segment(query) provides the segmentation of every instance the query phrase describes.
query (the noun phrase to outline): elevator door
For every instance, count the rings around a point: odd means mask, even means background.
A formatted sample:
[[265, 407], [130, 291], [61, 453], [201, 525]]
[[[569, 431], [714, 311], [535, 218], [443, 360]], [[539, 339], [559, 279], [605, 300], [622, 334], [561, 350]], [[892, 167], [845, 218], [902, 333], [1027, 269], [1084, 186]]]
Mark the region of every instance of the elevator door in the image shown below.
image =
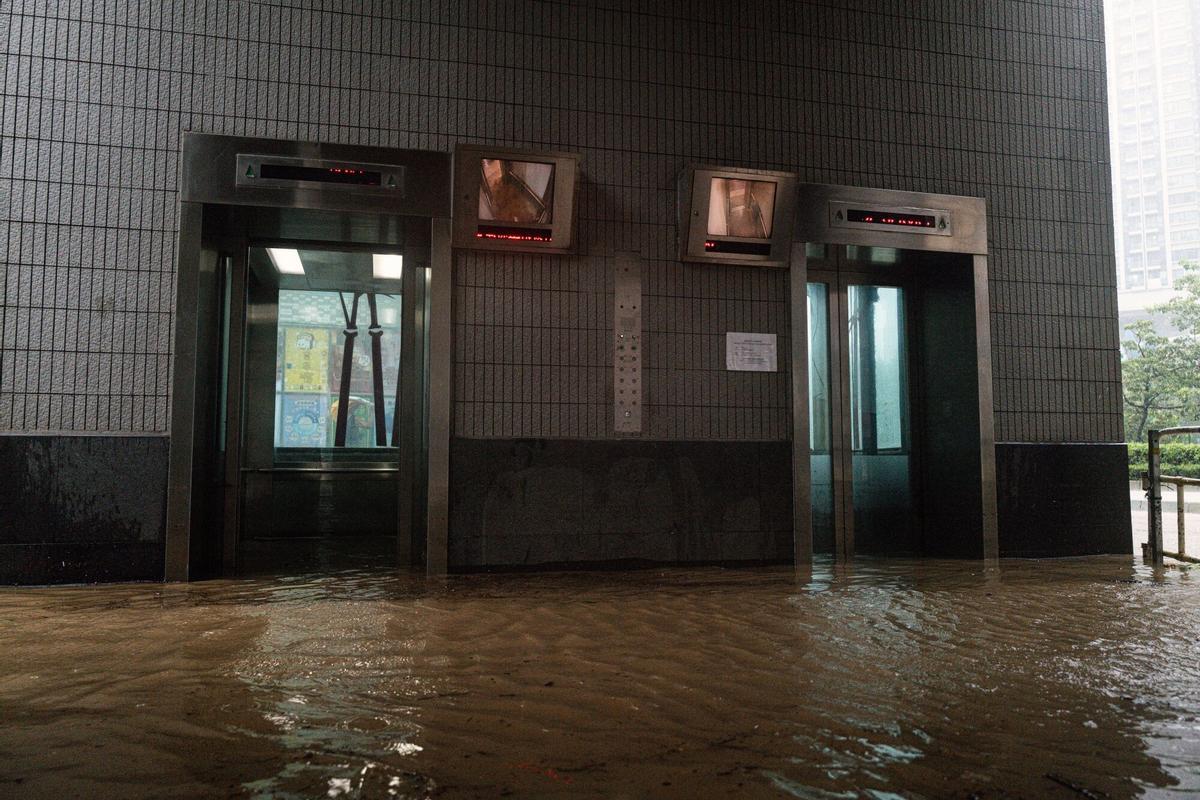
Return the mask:
[[236, 303], [229, 313], [233, 329], [241, 322], [241, 341], [241, 387], [230, 404], [236, 458], [231, 482], [236, 488], [237, 506], [227, 510], [226, 531], [236, 531], [236, 541], [228, 542], [242, 570], [271, 569], [314, 558], [319, 567], [375, 560], [391, 563], [411, 539], [411, 475], [403, 475], [403, 450], [417, 446], [421, 356], [419, 319], [423, 320], [423, 285], [400, 252], [379, 247], [353, 247], [307, 242], [250, 243], [245, 253], [245, 315], [235, 320]]
[[917, 549], [914, 516], [914, 464], [910, 330], [910, 292], [905, 275], [848, 260], [839, 253], [835, 259], [810, 261], [808, 290], [809, 410], [813, 551], [847, 558], [857, 553], [907, 553]]
[[908, 381], [908, 352], [906, 330], [906, 292], [903, 286], [883, 285], [870, 278], [844, 279], [838, 298], [846, 310], [840, 334], [846, 343], [843, 369], [846, 418], [841, 426], [849, 459], [851, 512], [848, 527], [856, 553], [907, 552], [912, 544], [911, 446]]

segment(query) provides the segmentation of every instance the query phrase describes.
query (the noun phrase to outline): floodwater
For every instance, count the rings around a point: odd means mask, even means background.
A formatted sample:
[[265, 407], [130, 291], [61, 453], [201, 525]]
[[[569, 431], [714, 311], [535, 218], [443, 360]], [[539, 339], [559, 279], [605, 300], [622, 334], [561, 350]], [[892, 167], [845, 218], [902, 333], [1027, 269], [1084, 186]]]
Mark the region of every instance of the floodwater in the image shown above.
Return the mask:
[[542, 797], [687, 798], [1108, 797], [1187, 795], [1200, 792], [1200, 571], [1176, 567], [1152, 573], [1130, 557], [1036, 562], [1011, 561], [990, 572], [971, 562], [859, 561], [844, 568], [818, 564], [809, 574], [780, 570], [669, 569], [614, 573], [475, 575], [436, 581], [369, 570], [173, 585], [0, 589], [0, 797]]

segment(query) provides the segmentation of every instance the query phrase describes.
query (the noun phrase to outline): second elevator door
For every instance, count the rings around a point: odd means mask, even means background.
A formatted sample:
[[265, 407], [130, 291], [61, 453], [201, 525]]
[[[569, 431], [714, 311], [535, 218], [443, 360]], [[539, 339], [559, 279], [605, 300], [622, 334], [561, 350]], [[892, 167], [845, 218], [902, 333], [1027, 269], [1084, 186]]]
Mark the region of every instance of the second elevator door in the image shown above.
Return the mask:
[[809, 388], [813, 549], [847, 558], [857, 553], [901, 553], [913, 550], [913, 465], [908, 294], [904, 282], [873, 273], [811, 271], [808, 284]]

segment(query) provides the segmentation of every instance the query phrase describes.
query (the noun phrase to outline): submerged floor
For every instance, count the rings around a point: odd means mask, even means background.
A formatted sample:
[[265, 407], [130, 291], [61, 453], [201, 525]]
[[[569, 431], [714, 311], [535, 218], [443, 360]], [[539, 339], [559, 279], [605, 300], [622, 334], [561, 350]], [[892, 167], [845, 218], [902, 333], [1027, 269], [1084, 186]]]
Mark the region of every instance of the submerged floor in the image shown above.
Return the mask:
[[869, 562], [797, 576], [789, 571], [662, 570], [619, 573], [455, 577], [441, 583], [371, 571], [172, 586], [149, 585], [0, 590], [0, 796], [45, 797], [499, 797], [1064, 797], [1121, 797], [1200, 792], [1200, 572], [1178, 567], [1153, 574], [1126, 557], [1045, 562], [1006, 562], [994, 573], [965, 562]]

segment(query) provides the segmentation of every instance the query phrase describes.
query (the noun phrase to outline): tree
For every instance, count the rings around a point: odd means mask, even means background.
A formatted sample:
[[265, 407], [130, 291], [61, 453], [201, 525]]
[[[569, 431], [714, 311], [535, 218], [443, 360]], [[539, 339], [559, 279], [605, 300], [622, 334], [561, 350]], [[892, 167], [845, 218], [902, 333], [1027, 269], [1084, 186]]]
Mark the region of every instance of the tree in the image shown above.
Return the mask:
[[1178, 333], [1170, 336], [1159, 333], [1152, 319], [1140, 320], [1125, 327], [1129, 337], [1122, 344], [1123, 356], [1122, 365], [1126, 434], [1128, 441], [1142, 441], [1148, 429], [1200, 422], [1200, 268], [1196, 264], [1184, 263], [1185, 274], [1176, 281], [1177, 294], [1170, 301], [1146, 309], [1155, 317], [1164, 317]]

